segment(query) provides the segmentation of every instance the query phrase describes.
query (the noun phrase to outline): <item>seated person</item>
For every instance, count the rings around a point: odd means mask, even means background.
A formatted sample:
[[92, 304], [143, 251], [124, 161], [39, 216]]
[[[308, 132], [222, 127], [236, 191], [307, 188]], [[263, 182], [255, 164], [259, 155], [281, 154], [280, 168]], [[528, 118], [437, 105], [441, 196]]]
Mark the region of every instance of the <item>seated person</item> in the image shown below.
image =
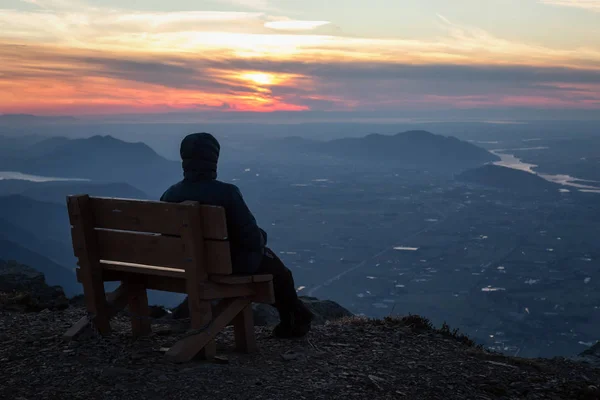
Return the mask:
[[170, 187], [161, 197], [161, 201], [178, 203], [185, 201], [196, 201], [202, 204], [221, 206], [225, 209], [231, 253], [233, 273], [248, 274], [272, 274], [275, 298], [275, 305], [280, 317], [280, 322], [274, 329], [274, 335], [281, 338], [302, 337], [309, 332], [313, 315], [298, 297], [296, 291], [292, 274], [272, 250], [267, 247], [267, 233], [259, 228], [253, 215], [248, 208], [238, 188], [234, 185], [217, 180], [217, 164], [220, 152], [220, 145], [214, 136], [208, 133], [194, 133], [185, 137], [181, 143], [180, 151], [184, 175], [184, 179]]

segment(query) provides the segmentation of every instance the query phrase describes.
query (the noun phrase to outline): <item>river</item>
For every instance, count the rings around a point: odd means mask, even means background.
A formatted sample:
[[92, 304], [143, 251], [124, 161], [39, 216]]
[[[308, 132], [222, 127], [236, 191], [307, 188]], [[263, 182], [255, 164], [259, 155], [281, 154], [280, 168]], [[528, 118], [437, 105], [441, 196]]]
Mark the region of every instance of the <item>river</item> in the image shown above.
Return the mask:
[[[514, 155], [508, 153], [511, 149], [497, 149], [489, 151], [502, 159], [494, 163], [494, 165], [502, 166], [528, 172], [537, 175], [550, 182], [573, 188], [582, 192], [595, 193], [600, 193], [600, 182], [581, 179], [568, 175], [560, 174], [556, 175], [539, 173], [534, 170], [538, 165], [526, 163]], [[513, 149], [514, 150], [535, 150], [542, 149], [545, 147], [531, 147], [525, 148]], [[569, 191], [566, 187], [565, 189], [561, 189], [561, 191]]]

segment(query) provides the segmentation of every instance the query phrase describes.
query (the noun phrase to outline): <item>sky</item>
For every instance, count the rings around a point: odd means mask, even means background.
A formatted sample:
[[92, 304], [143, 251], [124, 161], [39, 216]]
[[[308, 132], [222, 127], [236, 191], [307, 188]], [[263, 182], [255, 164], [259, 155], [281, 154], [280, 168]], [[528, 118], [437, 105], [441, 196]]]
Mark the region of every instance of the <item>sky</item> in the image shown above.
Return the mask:
[[505, 110], [544, 110], [562, 115], [584, 112], [600, 115], [600, 0], [193, 0], [0, 0], [0, 114], [72, 115], [76, 116], [128, 114], [157, 115], [165, 113], [278, 113], [349, 115], [353, 113], [389, 118], [399, 115], [426, 115], [440, 109], [447, 114], [469, 110], [500, 113]]

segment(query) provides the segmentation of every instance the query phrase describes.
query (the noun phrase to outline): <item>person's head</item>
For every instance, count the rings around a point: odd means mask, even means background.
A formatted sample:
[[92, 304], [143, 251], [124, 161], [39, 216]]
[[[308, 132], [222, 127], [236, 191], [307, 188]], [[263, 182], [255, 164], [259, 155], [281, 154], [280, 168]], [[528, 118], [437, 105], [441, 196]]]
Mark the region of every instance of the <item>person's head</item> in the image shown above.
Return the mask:
[[220, 145], [216, 138], [209, 133], [194, 133], [187, 136], [181, 141], [180, 152], [184, 174], [184, 178], [193, 180], [200, 179], [216, 179], [217, 175], [217, 165], [220, 152]]

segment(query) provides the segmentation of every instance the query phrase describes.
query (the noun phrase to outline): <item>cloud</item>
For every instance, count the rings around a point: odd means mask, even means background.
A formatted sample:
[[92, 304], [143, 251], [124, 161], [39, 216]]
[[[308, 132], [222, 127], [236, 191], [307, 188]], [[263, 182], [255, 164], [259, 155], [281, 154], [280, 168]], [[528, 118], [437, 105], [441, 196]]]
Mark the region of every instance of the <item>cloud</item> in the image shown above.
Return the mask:
[[431, 107], [490, 107], [512, 103], [526, 107], [538, 106], [555, 107], [600, 107], [600, 70], [526, 66], [481, 66], [442, 64], [415, 65], [403, 62], [351, 61], [279, 61], [237, 58], [229, 54], [198, 55], [150, 54], [140, 55], [82, 50], [66, 52], [51, 47], [15, 46], [0, 46], [0, 54], [5, 55], [3, 73], [0, 77], [0, 88], [15, 95], [12, 99], [13, 108], [35, 103], [39, 107], [66, 107], [75, 104], [105, 104], [97, 111], [123, 112], [140, 109], [197, 109], [200, 99], [205, 108], [234, 110], [270, 111], [277, 110], [393, 110], [399, 108], [416, 110]]
[[550, 5], [567, 7], [571, 7], [583, 9], [596, 12], [600, 12], [600, 0], [539, 0], [541, 3]]
[[279, 30], [300, 31], [313, 30], [322, 26], [330, 24], [330, 22], [326, 21], [311, 21], [289, 20], [282, 20], [278, 21], [271, 21], [264, 24], [265, 27], [271, 29]]
[[269, 2], [244, 2], [252, 11], [139, 12], [130, 10], [98, 8], [70, 0], [29, 0], [39, 8], [26, 11], [0, 9], [0, 56], [3, 66], [0, 76], [0, 108], [3, 112], [35, 110], [94, 110], [98, 112], [122, 112], [140, 110], [212, 109], [222, 111], [378, 110], [423, 109], [434, 107], [493, 107], [512, 103], [525, 107], [600, 107], [600, 50], [593, 48], [556, 48], [506, 39], [477, 28], [457, 24], [442, 15], [438, 15], [444, 34], [426, 38], [375, 38], [326, 34], [328, 22], [295, 20], [258, 10]]

